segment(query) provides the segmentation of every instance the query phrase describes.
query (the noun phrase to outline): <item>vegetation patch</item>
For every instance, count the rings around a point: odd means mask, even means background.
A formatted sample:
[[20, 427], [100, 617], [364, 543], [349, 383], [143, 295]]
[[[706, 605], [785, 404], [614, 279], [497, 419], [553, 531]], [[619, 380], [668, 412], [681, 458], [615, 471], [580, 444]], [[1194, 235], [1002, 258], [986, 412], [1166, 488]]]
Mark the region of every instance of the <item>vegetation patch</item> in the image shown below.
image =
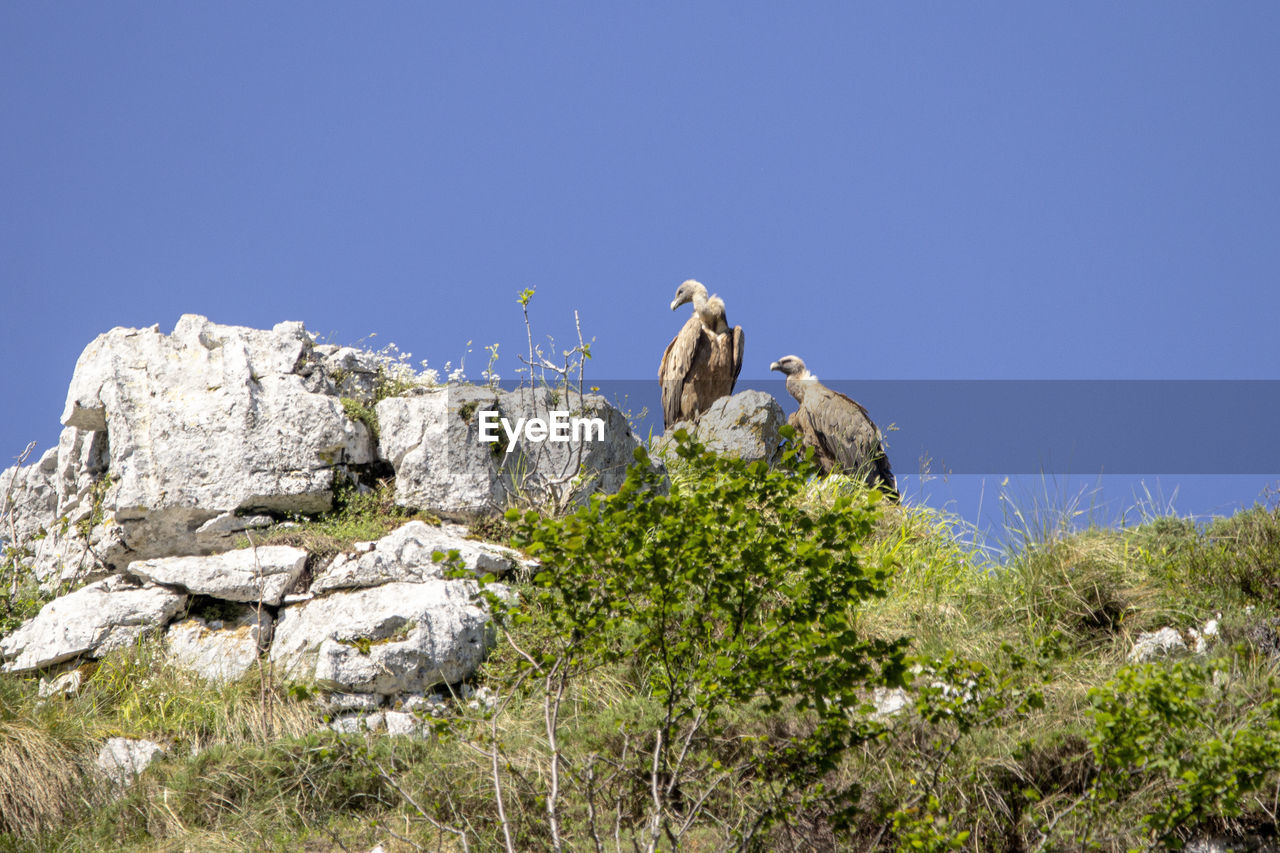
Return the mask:
[[374, 639], [367, 637], [359, 637], [347, 639], [338, 639], [337, 643], [356, 649], [359, 654], [367, 657], [375, 646], [405, 641], [411, 633], [417, 626], [415, 621], [407, 621], [386, 637]]
[[237, 547], [249, 547], [255, 545], [289, 545], [306, 549], [314, 558], [325, 559], [348, 549], [357, 542], [377, 540], [410, 521], [419, 520], [434, 525], [440, 524], [440, 520], [432, 514], [412, 511], [396, 505], [394, 481], [385, 478], [372, 489], [363, 489], [349, 480], [337, 480], [334, 484], [334, 511], [314, 518], [298, 517], [268, 529], [261, 534], [241, 539]]
[[343, 397], [340, 401], [346, 416], [351, 420], [364, 424], [375, 442], [379, 441], [379, 425], [375, 406], [366, 404], [355, 398]]
[[[637, 467], [617, 496], [598, 496], [565, 517], [515, 511], [475, 530], [487, 538], [514, 539], [542, 564], [534, 574], [483, 593], [499, 619], [500, 642], [469, 686], [422, 718], [426, 738], [328, 732], [311, 685], [284, 683], [265, 665], [233, 685], [213, 685], [170, 665], [159, 641], [147, 639], [88, 668], [78, 694], [40, 699], [37, 679], [0, 673], [0, 850], [371, 850], [591, 850], [608, 850], [1176, 850], [1198, 836], [1277, 837], [1276, 793], [1280, 788], [1280, 516], [1265, 506], [1204, 524], [1168, 517], [1121, 529], [1045, 529], [1009, 552], [995, 551], [955, 517], [926, 506], [892, 506], [854, 482], [812, 476], [793, 454], [778, 471], [715, 458], [686, 440], [669, 463], [670, 484]], [[266, 535], [328, 552], [380, 537], [408, 519], [385, 482], [370, 492], [343, 486], [334, 512]], [[90, 768], [103, 739], [144, 736], [169, 748], [119, 799], [109, 801]], [[1207, 642], [1202, 651], [1140, 664], [1127, 659], [1138, 634], [1167, 626]]]
[[103, 475], [94, 481], [90, 487], [89, 496], [91, 510], [89, 514], [76, 523], [76, 528], [82, 539], [89, 541], [93, 529], [105, 520], [105, 500], [107, 492], [116, 479], [110, 475]]

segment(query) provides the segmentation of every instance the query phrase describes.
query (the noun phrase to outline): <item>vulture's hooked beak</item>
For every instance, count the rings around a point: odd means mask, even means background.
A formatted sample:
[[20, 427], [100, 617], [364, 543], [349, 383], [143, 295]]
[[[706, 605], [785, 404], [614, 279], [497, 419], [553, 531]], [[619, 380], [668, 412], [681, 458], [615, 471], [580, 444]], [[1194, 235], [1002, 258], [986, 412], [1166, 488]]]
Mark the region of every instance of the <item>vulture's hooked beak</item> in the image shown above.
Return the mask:
[[781, 366], [780, 362], [775, 361], [771, 363], [769, 370], [773, 371], [781, 371]]
[[679, 307], [680, 303], [679, 301], [673, 300], [670, 305], [671, 310], [675, 310]]

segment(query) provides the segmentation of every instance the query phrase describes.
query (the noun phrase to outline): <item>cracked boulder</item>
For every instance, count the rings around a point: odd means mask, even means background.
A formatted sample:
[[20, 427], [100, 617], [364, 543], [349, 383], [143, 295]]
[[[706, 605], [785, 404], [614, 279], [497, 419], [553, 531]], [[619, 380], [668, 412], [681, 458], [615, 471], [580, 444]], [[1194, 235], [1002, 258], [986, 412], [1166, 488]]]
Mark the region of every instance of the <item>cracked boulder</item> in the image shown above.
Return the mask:
[[338, 555], [319, 575], [311, 585], [311, 593], [320, 594], [340, 589], [366, 588], [394, 582], [420, 582], [444, 577], [445, 565], [433, 560], [433, 553], [457, 551], [462, 567], [479, 577], [489, 574], [500, 576], [512, 570], [521, 559], [518, 553], [502, 546], [465, 539], [466, 528], [456, 525], [433, 526], [421, 521], [414, 521], [406, 524], [376, 542], [357, 543], [353, 552]]
[[201, 617], [195, 616], [170, 625], [166, 633], [166, 643], [169, 659], [179, 666], [194, 672], [210, 682], [228, 682], [240, 679], [257, 663], [272, 634], [273, 622], [271, 615], [260, 609], [246, 606], [223, 618]]
[[262, 524], [265, 513], [315, 513], [331, 509], [335, 473], [346, 465], [371, 463], [375, 458], [374, 442], [366, 426], [347, 417], [330, 381], [322, 380], [310, 338], [300, 322], [282, 323], [268, 331], [216, 324], [198, 315], [183, 315], [170, 336], [151, 329], [116, 328], [96, 338], [78, 358], [62, 419], [67, 428], [104, 435], [107, 483], [98, 508], [105, 524], [119, 528], [118, 544], [102, 554], [109, 566], [122, 567], [134, 559], [225, 550], [238, 530]]
[[185, 606], [188, 596], [162, 587], [142, 584], [127, 576], [114, 576], [89, 585], [46, 604], [37, 615], [0, 641], [0, 657], [6, 661], [2, 670], [10, 672], [25, 672], [40, 669], [81, 656], [100, 657], [111, 651], [129, 646], [145, 633], [163, 626]]
[[640, 444], [625, 417], [601, 396], [554, 392], [548, 389], [500, 391], [484, 387], [451, 385], [421, 390], [413, 395], [383, 399], [376, 408], [382, 438], [379, 452], [396, 473], [396, 501], [399, 505], [426, 510], [448, 517], [463, 517], [499, 512], [512, 502], [538, 506], [565, 506], [597, 492], [613, 493], [619, 488]]
[[493, 645], [495, 634], [486, 611], [471, 601], [478, 585], [466, 580], [432, 580], [421, 583], [390, 583], [368, 589], [336, 592], [281, 610], [269, 656], [285, 677], [313, 679], [338, 692], [383, 694], [421, 693], [438, 684], [459, 682], [471, 675]]
[[127, 571], [145, 581], [184, 588], [188, 592], [234, 602], [261, 603], [278, 607], [286, 593], [303, 573], [308, 555], [305, 550], [287, 546], [260, 546], [205, 556], [183, 556], [133, 561]]
[[786, 422], [784, 411], [775, 398], [765, 392], [749, 390], [716, 400], [700, 417], [696, 423], [682, 422], [671, 425], [657, 445], [657, 452], [662, 453], [675, 444], [671, 437], [676, 429], [683, 428], [710, 450], [726, 456], [736, 457], [748, 462], [764, 461], [772, 465], [777, 459], [782, 439], [779, 430]]
[[92, 538], [95, 511], [102, 512], [100, 499], [105, 483], [98, 485], [107, 467], [105, 433], [66, 428], [62, 431], [58, 446], [45, 452], [37, 462], [0, 473], [0, 516], [6, 520], [5, 531], [17, 544], [16, 553], [23, 566], [31, 569], [40, 581], [90, 580], [110, 573], [96, 554], [110, 546], [104, 537]]

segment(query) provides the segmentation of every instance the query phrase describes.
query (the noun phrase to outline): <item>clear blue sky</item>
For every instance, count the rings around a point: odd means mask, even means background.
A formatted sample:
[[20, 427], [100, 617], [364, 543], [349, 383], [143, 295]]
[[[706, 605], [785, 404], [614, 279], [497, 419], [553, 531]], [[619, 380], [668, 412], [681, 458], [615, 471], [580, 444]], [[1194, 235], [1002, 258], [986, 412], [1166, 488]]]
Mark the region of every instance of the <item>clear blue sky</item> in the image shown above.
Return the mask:
[[[291, 318], [337, 342], [393, 342], [436, 365], [497, 340], [507, 375], [524, 335], [515, 293], [533, 286], [536, 330], [567, 340], [575, 307], [596, 343], [591, 371], [600, 378], [648, 379], [681, 320], [666, 308], [679, 281], [694, 276], [722, 295], [747, 336], [745, 378], [765, 378], [770, 360], [794, 351], [825, 379], [1280, 379], [1280, 7], [1274, 3], [658, 4], [161, 3], [53, 4], [0, 3], [0, 364], [0, 455], [7, 460], [32, 439], [51, 445], [75, 358], [95, 335], [117, 325], [171, 327], [185, 311], [260, 328]], [[1206, 512], [1256, 497], [1267, 477], [1209, 478], [1184, 512]]]

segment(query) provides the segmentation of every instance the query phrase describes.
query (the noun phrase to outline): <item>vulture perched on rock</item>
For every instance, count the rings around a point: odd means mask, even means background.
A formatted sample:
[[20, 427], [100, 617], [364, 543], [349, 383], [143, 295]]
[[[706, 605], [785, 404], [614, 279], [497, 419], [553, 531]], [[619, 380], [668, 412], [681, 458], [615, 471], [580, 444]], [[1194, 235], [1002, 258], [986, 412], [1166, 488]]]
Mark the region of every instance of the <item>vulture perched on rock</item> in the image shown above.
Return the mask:
[[880, 432], [863, 407], [854, 400], [823, 385], [807, 369], [803, 361], [795, 356], [786, 356], [769, 367], [786, 375], [786, 389], [801, 405], [788, 421], [804, 444], [815, 449], [815, 459], [824, 473], [841, 472], [862, 477], [868, 486], [879, 487], [894, 502], [900, 498], [889, 461], [882, 448]]
[[739, 325], [730, 329], [727, 322], [724, 301], [717, 296], [709, 296], [705, 287], [697, 281], [689, 280], [680, 285], [670, 306], [672, 310], [692, 301], [695, 311], [664, 352], [659, 371], [664, 419], [664, 430], [676, 422], [694, 420], [719, 398], [731, 395], [742, 366], [744, 343], [743, 331]]

